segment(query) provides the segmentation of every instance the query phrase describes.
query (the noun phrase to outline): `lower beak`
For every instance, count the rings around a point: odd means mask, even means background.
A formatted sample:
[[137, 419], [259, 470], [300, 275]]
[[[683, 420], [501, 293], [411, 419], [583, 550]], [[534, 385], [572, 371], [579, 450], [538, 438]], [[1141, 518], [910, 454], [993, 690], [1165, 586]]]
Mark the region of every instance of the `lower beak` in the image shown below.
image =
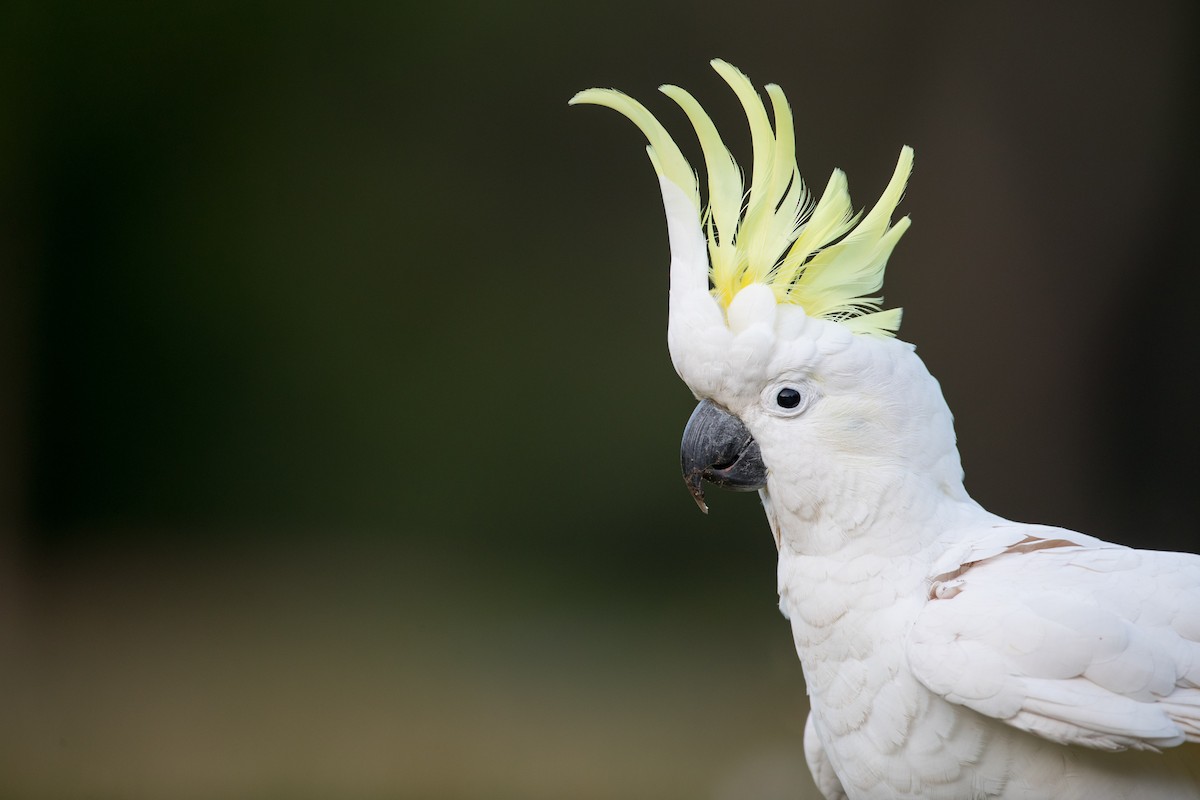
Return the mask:
[[706, 514], [708, 509], [704, 499], [703, 480], [736, 491], [752, 491], [766, 487], [767, 470], [758, 445], [741, 421], [709, 400], [704, 400], [694, 410], [684, 430], [681, 448], [681, 464], [686, 485], [701, 510]]

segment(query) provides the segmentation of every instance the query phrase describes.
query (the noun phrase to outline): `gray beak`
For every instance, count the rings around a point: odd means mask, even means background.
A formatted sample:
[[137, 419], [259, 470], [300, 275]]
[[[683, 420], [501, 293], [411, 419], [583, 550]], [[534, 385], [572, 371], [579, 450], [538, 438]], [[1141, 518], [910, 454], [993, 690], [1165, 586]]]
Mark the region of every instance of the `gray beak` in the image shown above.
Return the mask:
[[709, 400], [704, 400], [694, 410], [684, 430], [681, 448], [681, 464], [685, 483], [699, 507], [705, 513], [709, 512], [704, 497], [703, 480], [736, 491], [753, 491], [766, 487], [767, 469], [762, 460], [759, 446], [739, 419], [725, 411]]

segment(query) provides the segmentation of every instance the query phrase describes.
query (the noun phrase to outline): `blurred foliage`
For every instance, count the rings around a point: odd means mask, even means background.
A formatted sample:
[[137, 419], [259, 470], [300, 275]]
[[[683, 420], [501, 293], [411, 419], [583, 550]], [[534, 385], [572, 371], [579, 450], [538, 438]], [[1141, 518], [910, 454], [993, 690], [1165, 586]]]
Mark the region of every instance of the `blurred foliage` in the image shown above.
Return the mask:
[[1058, 3], [1031, 9], [937, 3], [611, 3], [590, 6], [527, 0], [504, 3], [8, 2], [0, 32], [0, 459], [0, 662], [6, 723], [0, 730], [0, 794], [28, 797], [227, 797], [792, 797], [805, 781], [799, 748], [804, 688], [775, 604], [774, 549], [754, 496], [714, 496], [712, 518], [699, 516], [678, 477], [677, 440], [693, 403], [665, 354], [667, 248], [658, 196], [637, 132], [613, 114], [565, 105], [586, 86], [619, 86], [661, 113], [692, 155], [682, 116], [653, 90], [666, 80], [695, 90], [740, 156], [749, 149], [737, 106], [706, 66], [717, 55], [786, 90], [796, 108], [801, 169], [816, 190], [835, 165], [845, 168], [859, 206], [877, 196], [903, 143], [916, 146], [916, 172], [901, 210], [916, 222], [890, 263], [888, 296], [955, 409], [970, 489], [987, 507], [1015, 518], [1056, 523], [1140, 545], [1196, 547], [1197, 335], [1183, 304], [1197, 292], [1196, 203], [1194, 3]]
[[[26, 8], [32, 30], [20, 44], [32, 82], [25, 88], [27, 249], [39, 263], [33, 288], [29, 508], [42, 537], [97, 523], [119, 527], [187, 522], [218, 527], [233, 522], [421, 528], [422, 522], [479, 510], [574, 505], [600, 487], [583, 485], [593, 460], [607, 458], [597, 429], [635, 419], [634, 441], [663, 420], [618, 411], [597, 392], [603, 372], [618, 369], [630, 378], [664, 361], [635, 328], [611, 325], [604, 304], [587, 302], [597, 269], [563, 262], [578, 252], [552, 184], [570, 150], [542, 158], [567, 91], [548, 95], [526, 122], [525, 95], [500, 108], [488, 64], [503, 48], [503, 27], [516, 28], [535, 8], [418, 10], [404, 4], [363, 6], [338, 15], [319, 5], [151, 6], [121, 15], [104, 6]], [[574, 346], [590, 333], [611, 358], [587, 379]], [[662, 308], [656, 292], [628, 297], [646, 317]], [[480, 514], [449, 523], [457, 528], [496, 520]], [[515, 86], [531, 65], [506, 63]]]

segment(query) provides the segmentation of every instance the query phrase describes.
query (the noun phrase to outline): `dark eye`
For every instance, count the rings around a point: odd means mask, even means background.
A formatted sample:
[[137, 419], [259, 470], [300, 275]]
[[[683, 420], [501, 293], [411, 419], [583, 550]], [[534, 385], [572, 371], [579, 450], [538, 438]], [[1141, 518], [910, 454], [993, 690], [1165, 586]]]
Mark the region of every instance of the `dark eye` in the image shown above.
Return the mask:
[[795, 388], [782, 388], [778, 393], [776, 399], [777, 404], [782, 408], [787, 409], [793, 409], [800, 405], [801, 399], [800, 393]]

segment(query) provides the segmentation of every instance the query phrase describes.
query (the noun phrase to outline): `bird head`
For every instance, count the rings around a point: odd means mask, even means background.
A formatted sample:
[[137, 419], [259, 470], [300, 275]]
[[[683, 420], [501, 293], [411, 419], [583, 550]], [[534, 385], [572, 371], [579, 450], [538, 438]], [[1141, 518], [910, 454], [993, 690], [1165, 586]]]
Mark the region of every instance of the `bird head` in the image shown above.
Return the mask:
[[610, 88], [581, 91], [571, 102], [608, 106], [635, 122], [649, 141], [648, 154], [658, 175], [667, 219], [671, 253], [668, 342], [674, 368], [700, 401], [685, 430], [681, 456], [685, 480], [698, 505], [705, 511], [703, 481], [740, 490], [764, 490], [799, 515], [811, 514], [829, 492], [880, 484], [891, 471], [904, 476], [935, 468], [951, 450], [950, 475], [958, 468], [950, 416], [937, 386], [909, 345], [894, 338], [901, 319], [900, 309], [883, 310], [879, 294], [889, 254], [910, 223], [907, 217], [890, 222], [912, 169], [912, 149], [903, 147], [895, 171], [877, 204], [866, 214], [853, 211], [844, 172], [835, 170], [819, 199], [810, 194], [797, 168], [792, 112], [779, 86], [765, 86], [775, 124], [750, 80], [727, 62], [714, 60], [711, 65], [737, 95], [749, 123], [754, 153], [749, 186], [709, 116], [689, 93], [675, 85], [660, 87], [687, 115], [700, 141], [707, 174], [708, 205], [702, 209], [696, 174], [662, 124], [639, 102]]

